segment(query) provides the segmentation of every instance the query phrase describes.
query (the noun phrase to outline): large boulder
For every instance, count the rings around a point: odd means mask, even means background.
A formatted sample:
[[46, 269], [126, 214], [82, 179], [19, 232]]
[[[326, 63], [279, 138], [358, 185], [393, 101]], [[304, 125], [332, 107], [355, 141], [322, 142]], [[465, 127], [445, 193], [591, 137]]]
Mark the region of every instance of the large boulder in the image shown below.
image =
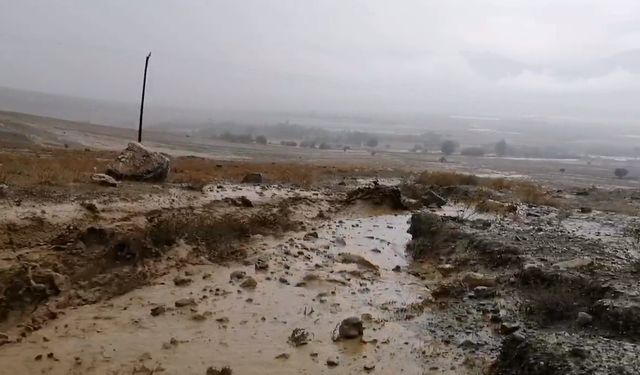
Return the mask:
[[128, 144], [127, 148], [112, 162], [107, 167], [106, 174], [120, 180], [153, 181], [162, 181], [166, 179], [168, 175], [170, 165], [170, 161], [168, 157], [158, 152], [151, 151], [141, 144], [132, 142]]

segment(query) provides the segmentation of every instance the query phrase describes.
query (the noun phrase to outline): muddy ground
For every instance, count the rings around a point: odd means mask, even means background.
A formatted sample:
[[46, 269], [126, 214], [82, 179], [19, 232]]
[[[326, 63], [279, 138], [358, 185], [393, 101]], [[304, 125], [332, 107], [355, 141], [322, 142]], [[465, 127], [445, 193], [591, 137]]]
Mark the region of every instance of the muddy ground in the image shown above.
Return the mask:
[[[397, 374], [639, 374], [640, 309], [637, 285], [640, 280], [640, 222], [636, 219], [640, 202], [635, 190], [616, 187], [615, 179], [601, 185], [529, 179], [468, 178], [451, 172], [419, 174], [423, 168], [361, 162], [331, 166], [321, 162], [241, 161], [177, 158], [167, 183], [123, 182], [117, 189], [91, 184], [87, 176], [114, 155], [104, 151], [11, 148], [4, 151], [4, 165], [31, 165], [27, 170], [11, 169], [0, 197], [0, 369], [9, 374], [219, 374], [281, 374], [364, 373]], [[340, 322], [353, 316], [363, 327], [352, 338], [343, 337]], [[262, 171], [266, 181], [258, 184], [241, 184], [243, 174]], [[60, 171], [82, 152], [88, 160], [68, 175]]]

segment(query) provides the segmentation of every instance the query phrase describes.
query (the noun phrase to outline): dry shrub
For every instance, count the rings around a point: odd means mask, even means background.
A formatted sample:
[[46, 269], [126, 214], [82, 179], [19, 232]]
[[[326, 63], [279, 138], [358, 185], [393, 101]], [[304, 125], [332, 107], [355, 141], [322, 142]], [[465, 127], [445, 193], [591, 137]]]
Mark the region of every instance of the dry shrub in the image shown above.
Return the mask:
[[[419, 175], [416, 181], [418, 184], [429, 185], [440, 187], [463, 185], [470, 186], [478, 186], [501, 192], [511, 193], [513, 197], [523, 203], [559, 207], [560, 203], [551, 197], [541, 186], [522, 180], [513, 180], [502, 178], [480, 178], [474, 175], [443, 171], [425, 171]], [[475, 203], [480, 204], [487, 196], [481, 193], [480, 195], [465, 198], [464, 201], [468, 203]], [[499, 207], [493, 207], [484, 206], [490, 213]]]
[[171, 246], [179, 240], [183, 240], [192, 245], [205, 249], [212, 258], [227, 258], [238, 254], [234, 245], [241, 240], [256, 234], [272, 234], [294, 229], [296, 225], [290, 218], [290, 213], [286, 207], [282, 206], [271, 210], [262, 210], [258, 212], [229, 213], [217, 215], [211, 212], [194, 213], [190, 210], [183, 210], [169, 213], [150, 218], [147, 230], [147, 236], [153, 245], [159, 247]]
[[488, 199], [478, 201], [475, 208], [478, 213], [487, 213], [499, 215], [506, 215], [511, 214], [517, 212], [517, 206]]
[[443, 171], [426, 171], [421, 173], [416, 180], [417, 183], [425, 185], [432, 185], [442, 187], [460, 185], [479, 185], [480, 179], [474, 175]]

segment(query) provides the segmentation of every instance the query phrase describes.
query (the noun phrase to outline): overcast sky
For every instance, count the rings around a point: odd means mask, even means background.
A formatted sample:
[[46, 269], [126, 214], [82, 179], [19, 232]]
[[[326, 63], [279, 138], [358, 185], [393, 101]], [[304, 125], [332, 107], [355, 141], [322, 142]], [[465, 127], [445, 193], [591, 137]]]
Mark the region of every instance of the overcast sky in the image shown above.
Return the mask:
[[88, 0], [66, 1], [0, 0], [0, 85], [76, 96], [137, 102], [145, 54], [152, 50], [148, 97], [155, 104], [200, 108], [246, 110], [308, 110], [361, 113], [442, 112], [461, 114], [571, 117], [633, 121], [640, 113], [640, 0], [627, 0], [261, 0], [198, 1], [194, 0]]

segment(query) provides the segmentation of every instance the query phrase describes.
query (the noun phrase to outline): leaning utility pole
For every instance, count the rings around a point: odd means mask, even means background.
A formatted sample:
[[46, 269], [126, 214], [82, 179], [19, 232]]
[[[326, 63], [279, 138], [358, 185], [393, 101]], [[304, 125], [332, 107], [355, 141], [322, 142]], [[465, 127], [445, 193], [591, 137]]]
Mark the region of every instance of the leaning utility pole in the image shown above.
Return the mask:
[[139, 144], [142, 140], [142, 132], [143, 116], [144, 104], [145, 94], [146, 84], [147, 70], [149, 61], [151, 54], [151, 52], [147, 55], [145, 63], [144, 74], [142, 90], [142, 96], [140, 110], [139, 122], [138, 137]]

